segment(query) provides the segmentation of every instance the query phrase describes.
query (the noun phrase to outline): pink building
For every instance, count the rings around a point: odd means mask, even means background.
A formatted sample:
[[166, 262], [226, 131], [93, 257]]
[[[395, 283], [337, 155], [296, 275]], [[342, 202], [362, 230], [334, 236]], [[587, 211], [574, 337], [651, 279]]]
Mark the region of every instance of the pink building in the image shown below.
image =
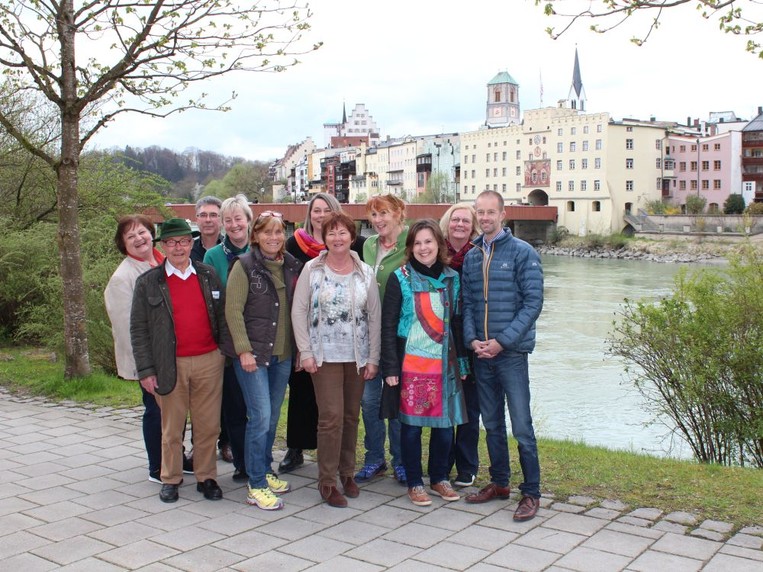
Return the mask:
[[685, 208], [687, 195], [697, 195], [706, 198], [706, 211], [711, 212], [721, 210], [729, 194], [742, 194], [742, 177], [740, 161], [741, 153], [741, 131], [729, 131], [712, 136], [668, 134], [663, 168], [665, 172], [662, 199]]

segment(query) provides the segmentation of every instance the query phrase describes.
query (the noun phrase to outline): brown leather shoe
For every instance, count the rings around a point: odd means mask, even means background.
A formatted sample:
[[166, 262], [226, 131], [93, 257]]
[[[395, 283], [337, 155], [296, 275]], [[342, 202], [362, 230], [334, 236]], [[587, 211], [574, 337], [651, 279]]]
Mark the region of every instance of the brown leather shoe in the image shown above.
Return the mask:
[[509, 498], [510, 492], [510, 486], [502, 487], [492, 482], [476, 493], [470, 494], [465, 497], [465, 502], [475, 504], [487, 502], [495, 498], [504, 500]]
[[523, 496], [514, 514], [513, 519], [515, 521], [521, 522], [530, 520], [535, 517], [539, 507], [539, 499], [528, 496]]
[[344, 491], [344, 495], [349, 498], [356, 498], [359, 496], [360, 490], [353, 477], [351, 475], [346, 477], [340, 477], [340, 481], [342, 485]]
[[233, 463], [233, 457], [231, 445], [226, 443], [220, 449], [221, 458], [224, 462], [229, 463]]
[[321, 496], [330, 506], [338, 508], [343, 508], [347, 507], [347, 501], [344, 495], [339, 492], [336, 486], [332, 485], [320, 485], [320, 492]]

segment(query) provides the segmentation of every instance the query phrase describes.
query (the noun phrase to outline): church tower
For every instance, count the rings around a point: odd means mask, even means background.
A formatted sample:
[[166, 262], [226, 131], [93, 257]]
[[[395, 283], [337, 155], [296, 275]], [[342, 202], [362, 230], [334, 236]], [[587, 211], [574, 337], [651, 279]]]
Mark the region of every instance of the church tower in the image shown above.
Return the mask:
[[519, 85], [508, 72], [504, 71], [497, 74], [487, 85], [486, 124], [489, 127], [500, 127], [512, 124], [518, 124], [520, 120], [520, 107], [518, 95], [518, 91]]
[[576, 47], [575, 53], [573, 74], [572, 83], [568, 96], [571, 108], [585, 113], [586, 98], [585, 91], [583, 86], [577, 49]]

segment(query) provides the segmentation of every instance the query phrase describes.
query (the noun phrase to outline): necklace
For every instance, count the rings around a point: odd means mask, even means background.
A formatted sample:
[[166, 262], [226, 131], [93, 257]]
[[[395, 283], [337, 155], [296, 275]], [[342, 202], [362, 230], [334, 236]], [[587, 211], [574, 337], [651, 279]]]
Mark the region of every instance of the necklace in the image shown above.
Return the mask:
[[326, 263], [328, 267], [336, 273], [340, 273], [344, 272], [347, 268], [351, 266], [352, 262], [352, 261], [351, 257], [348, 261], [338, 268], [329, 263], [328, 259], [326, 259]]
[[381, 245], [384, 250], [390, 250], [395, 247], [397, 241], [395, 240], [394, 239], [391, 243], [387, 243], [382, 239], [380, 237], [379, 242], [380, 246]]

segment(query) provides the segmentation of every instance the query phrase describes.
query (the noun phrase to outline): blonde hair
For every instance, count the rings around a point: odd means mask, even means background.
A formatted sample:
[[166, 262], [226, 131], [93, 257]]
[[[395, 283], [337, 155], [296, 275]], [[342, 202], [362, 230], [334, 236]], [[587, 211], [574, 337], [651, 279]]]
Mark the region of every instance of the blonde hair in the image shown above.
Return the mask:
[[236, 209], [239, 209], [246, 215], [248, 228], [251, 232], [253, 217], [252, 211], [247, 198], [244, 194], [237, 194], [236, 196], [225, 199], [222, 203], [220, 209], [220, 219], [223, 220], [226, 215]]
[[478, 222], [476, 216], [476, 212], [472, 205], [461, 202], [453, 205], [445, 212], [440, 220], [440, 228], [445, 238], [449, 240], [449, 227], [453, 213], [457, 210], [467, 210], [470, 214], [472, 225], [472, 231], [469, 239], [471, 240], [478, 236]]
[[323, 192], [319, 192], [311, 198], [308, 204], [307, 212], [303, 228], [306, 232], [312, 236], [314, 235], [314, 230], [311, 219], [311, 214], [312, 208], [316, 200], [320, 200], [324, 201], [332, 212], [341, 212], [341, 206], [337, 199], [332, 195]]

